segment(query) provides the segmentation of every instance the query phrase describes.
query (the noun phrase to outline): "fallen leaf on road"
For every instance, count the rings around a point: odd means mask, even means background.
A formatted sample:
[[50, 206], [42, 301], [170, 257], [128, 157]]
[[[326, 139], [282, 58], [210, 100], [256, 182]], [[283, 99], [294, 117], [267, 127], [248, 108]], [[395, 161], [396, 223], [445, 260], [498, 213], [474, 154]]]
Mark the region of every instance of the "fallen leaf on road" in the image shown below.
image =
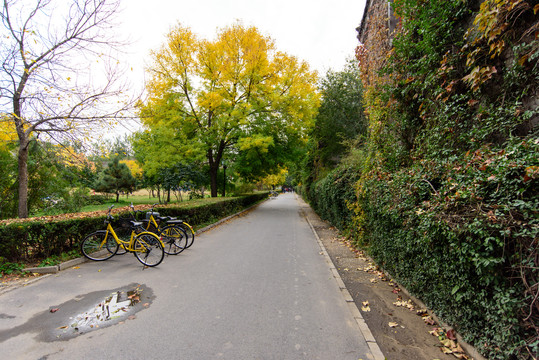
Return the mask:
[[446, 347], [442, 347], [441, 350], [444, 354], [450, 354], [454, 352], [450, 349]]
[[367, 301], [365, 301], [363, 302], [362, 303], [363, 306], [362, 306], [361, 310], [365, 312], [370, 312], [371, 310], [369, 306], [369, 302]]
[[433, 317], [426, 315], [428, 316], [423, 316], [422, 318], [427, 325], [434, 325], [437, 323], [431, 318]]
[[449, 330], [446, 332], [441, 328], [435, 328], [431, 331], [429, 331], [430, 334], [438, 337], [441, 344], [440, 350], [446, 354], [453, 354], [456, 358], [461, 359], [466, 359], [464, 360], [470, 359], [465, 353], [461, 346], [454, 340], [450, 337], [457, 337], [453, 330]]
[[414, 306], [412, 301], [411, 300], [405, 301], [401, 300], [397, 300], [399, 301], [392, 303], [396, 306], [408, 308], [410, 310], [414, 310]]

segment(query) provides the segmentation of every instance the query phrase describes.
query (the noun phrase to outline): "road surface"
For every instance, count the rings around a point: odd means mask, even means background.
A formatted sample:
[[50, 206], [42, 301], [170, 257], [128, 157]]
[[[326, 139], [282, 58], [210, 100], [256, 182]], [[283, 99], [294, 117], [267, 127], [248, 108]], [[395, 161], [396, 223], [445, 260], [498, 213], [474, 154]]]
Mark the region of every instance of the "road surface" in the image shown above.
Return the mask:
[[294, 194], [288, 193], [263, 203], [251, 211], [198, 236], [193, 246], [178, 256], [168, 256], [158, 267], [146, 269], [130, 254], [115, 257], [104, 262], [88, 262], [0, 295], [0, 353], [4, 359], [313, 359], [343, 360], [374, 359], [369, 347], [348, 307], [308, 224], [302, 216]]

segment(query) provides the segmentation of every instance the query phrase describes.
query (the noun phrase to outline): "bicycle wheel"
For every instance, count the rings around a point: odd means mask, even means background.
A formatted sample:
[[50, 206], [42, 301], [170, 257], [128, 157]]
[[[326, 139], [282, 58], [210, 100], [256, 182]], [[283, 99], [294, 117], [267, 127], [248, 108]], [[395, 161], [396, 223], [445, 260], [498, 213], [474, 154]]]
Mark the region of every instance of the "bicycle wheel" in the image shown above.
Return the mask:
[[195, 234], [191, 226], [184, 222], [185, 223], [180, 224], [180, 225], [183, 229], [187, 235], [187, 243], [186, 248], [188, 248], [192, 246], [195, 238]]
[[108, 259], [115, 255], [118, 250], [118, 245], [116, 241], [112, 235], [106, 231], [97, 231], [86, 236], [81, 243], [81, 250], [84, 256], [90, 260], [99, 261], [107, 260]]
[[168, 225], [161, 229], [160, 235], [161, 235], [165, 253], [171, 255], [176, 255], [182, 252], [187, 246], [187, 242], [188, 238], [186, 232], [180, 226], [176, 225]]
[[147, 266], [151, 267], [159, 265], [162, 261], [164, 257], [164, 251], [163, 246], [158, 236], [152, 233], [145, 232], [140, 234], [136, 235], [133, 245], [135, 257], [143, 264]]

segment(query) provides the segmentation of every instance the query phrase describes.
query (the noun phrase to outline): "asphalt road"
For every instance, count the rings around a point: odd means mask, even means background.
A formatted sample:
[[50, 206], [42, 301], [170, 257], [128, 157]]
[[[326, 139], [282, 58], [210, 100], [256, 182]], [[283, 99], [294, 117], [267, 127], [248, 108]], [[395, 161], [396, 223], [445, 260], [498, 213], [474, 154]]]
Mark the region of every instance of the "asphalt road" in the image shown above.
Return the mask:
[[308, 223], [301, 215], [298, 203], [293, 194], [283, 194], [276, 199], [267, 201], [245, 215], [233, 219], [197, 237], [193, 247], [178, 256], [168, 256], [158, 267], [143, 270], [142, 265], [130, 254], [115, 257], [105, 262], [89, 262], [0, 295], [0, 354], [3, 359], [302, 359], [354, 360], [374, 358], [323, 256]]

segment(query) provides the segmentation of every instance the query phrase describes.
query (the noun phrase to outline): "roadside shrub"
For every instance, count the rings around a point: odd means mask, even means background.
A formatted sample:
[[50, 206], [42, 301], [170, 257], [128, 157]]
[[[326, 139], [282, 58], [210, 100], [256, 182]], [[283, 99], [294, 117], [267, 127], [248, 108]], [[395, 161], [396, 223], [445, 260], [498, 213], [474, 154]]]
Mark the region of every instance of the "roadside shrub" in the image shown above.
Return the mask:
[[[78, 248], [80, 242], [84, 236], [99, 229], [103, 229], [106, 216], [106, 211], [72, 214], [26, 219], [13, 219], [0, 222], [0, 252], [6, 261], [19, 262], [23, 260], [51, 258]], [[257, 193], [259, 194], [248, 195], [207, 204], [202, 203], [196, 206], [185, 204], [160, 207], [158, 211], [163, 215], [180, 217], [186, 220], [193, 226], [221, 218], [245, 208], [267, 197], [267, 193]], [[129, 207], [118, 209], [113, 213], [130, 218]]]
[[340, 167], [312, 185], [310, 193], [308, 195], [308, 200], [315, 211], [319, 214], [321, 218], [330, 222], [341, 231], [348, 232], [353, 229], [350, 226], [353, 216], [353, 211], [349, 209], [349, 204], [356, 201], [354, 185], [359, 179], [359, 172], [353, 168], [347, 167]]

